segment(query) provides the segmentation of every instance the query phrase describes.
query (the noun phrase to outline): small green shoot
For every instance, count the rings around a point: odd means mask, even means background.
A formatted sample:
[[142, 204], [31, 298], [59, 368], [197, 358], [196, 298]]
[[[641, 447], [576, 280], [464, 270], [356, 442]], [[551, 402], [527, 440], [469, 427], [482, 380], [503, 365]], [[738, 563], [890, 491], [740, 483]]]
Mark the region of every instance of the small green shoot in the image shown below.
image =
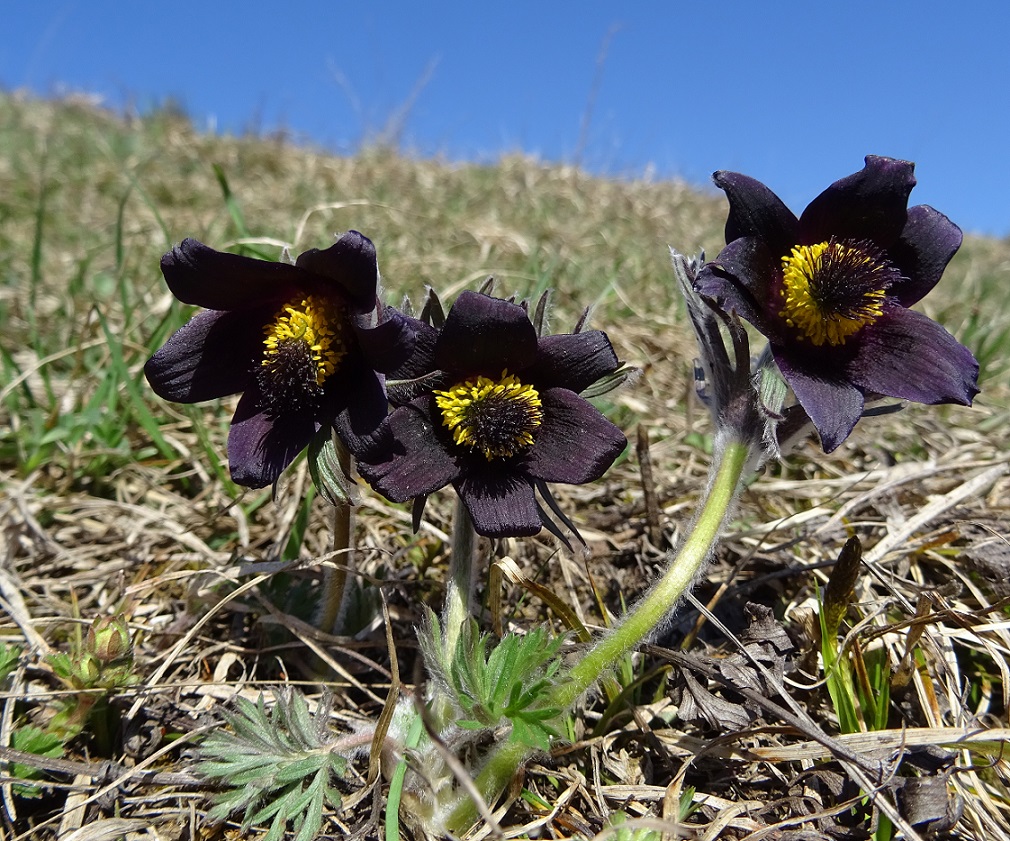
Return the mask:
[[472, 619], [464, 623], [451, 664], [445, 664], [436, 653], [443, 650], [441, 628], [433, 613], [429, 613], [428, 628], [421, 635], [421, 647], [432, 673], [441, 675], [464, 717], [455, 723], [466, 730], [494, 729], [511, 723], [510, 741], [536, 750], [548, 750], [551, 739], [559, 735], [552, 723], [562, 711], [546, 702], [561, 664], [559, 653], [565, 637], [552, 635], [546, 627], [535, 628], [525, 635], [508, 634], [488, 652], [492, 636], [479, 631], [476, 621]]
[[857, 537], [852, 537], [846, 542], [840, 554], [823, 593], [819, 614], [821, 638], [821, 649], [826, 685], [838, 718], [841, 733], [855, 733], [861, 730], [850, 661], [839, 656], [838, 632], [843, 618], [851, 603], [861, 557], [861, 545]]
[[101, 755], [110, 755], [112, 736], [117, 724], [116, 712], [107, 704], [110, 694], [133, 685], [139, 680], [134, 671], [133, 643], [126, 620], [121, 614], [113, 617], [100, 617], [95, 620], [83, 639], [77, 627], [68, 652], [56, 652], [46, 657], [54, 675], [70, 692], [59, 700], [57, 711], [45, 729], [65, 743], [79, 735], [89, 726]]
[[16, 667], [22, 652], [19, 648], [12, 646], [8, 646], [4, 643], [0, 645], [0, 682], [4, 681], [13, 671]]

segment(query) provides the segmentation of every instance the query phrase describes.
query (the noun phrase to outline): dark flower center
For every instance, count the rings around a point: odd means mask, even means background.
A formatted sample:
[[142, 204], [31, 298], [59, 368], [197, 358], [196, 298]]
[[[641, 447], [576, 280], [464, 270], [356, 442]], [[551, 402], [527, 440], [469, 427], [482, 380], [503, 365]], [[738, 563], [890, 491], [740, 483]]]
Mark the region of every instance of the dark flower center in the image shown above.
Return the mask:
[[794, 328], [802, 338], [819, 347], [826, 343], [835, 346], [844, 344], [850, 337], [882, 316], [888, 288], [902, 275], [870, 241], [836, 240], [833, 236], [829, 241], [810, 245], [797, 245], [783, 260], [782, 308], [779, 313], [789, 327]]
[[302, 410], [312, 405], [321, 396], [324, 383], [337, 369], [345, 353], [342, 312], [335, 303], [319, 296], [311, 295], [284, 305], [276, 314], [273, 321], [264, 328], [264, 350], [262, 360], [256, 375], [267, 409], [276, 414]]
[[534, 443], [534, 434], [543, 421], [543, 413], [539, 393], [532, 386], [524, 384], [505, 370], [497, 381], [481, 376], [463, 381], [444, 391], [435, 391], [436, 404], [441, 411], [443, 424], [451, 431], [456, 444], [483, 453], [488, 460], [508, 458]]

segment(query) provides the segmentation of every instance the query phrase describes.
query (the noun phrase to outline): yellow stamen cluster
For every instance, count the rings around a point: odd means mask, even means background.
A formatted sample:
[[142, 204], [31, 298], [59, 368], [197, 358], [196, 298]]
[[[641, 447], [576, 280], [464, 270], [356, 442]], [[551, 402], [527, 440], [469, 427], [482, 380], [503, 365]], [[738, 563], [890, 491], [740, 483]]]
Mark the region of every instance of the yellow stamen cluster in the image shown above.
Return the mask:
[[434, 392], [437, 406], [441, 410], [443, 423], [451, 432], [456, 444], [483, 453], [488, 460], [511, 457], [524, 448], [533, 444], [535, 431], [543, 423], [543, 411], [539, 394], [535, 388], [520, 381], [505, 370], [497, 381], [480, 375], [456, 384], [447, 390]]
[[265, 327], [263, 366], [268, 368], [282, 363], [285, 348], [290, 348], [293, 343], [299, 345], [310, 357], [315, 366], [316, 385], [322, 386], [326, 379], [334, 373], [345, 352], [340, 321], [340, 312], [334, 304], [316, 295], [310, 295], [298, 301], [287, 304], [276, 314], [274, 321]]
[[779, 313], [789, 327], [794, 328], [814, 345], [843, 345], [849, 337], [882, 316], [887, 286], [892, 270], [873, 251], [832, 239], [827, 242], [793, 247], [791, 254], [783, 258], [783, 306]]

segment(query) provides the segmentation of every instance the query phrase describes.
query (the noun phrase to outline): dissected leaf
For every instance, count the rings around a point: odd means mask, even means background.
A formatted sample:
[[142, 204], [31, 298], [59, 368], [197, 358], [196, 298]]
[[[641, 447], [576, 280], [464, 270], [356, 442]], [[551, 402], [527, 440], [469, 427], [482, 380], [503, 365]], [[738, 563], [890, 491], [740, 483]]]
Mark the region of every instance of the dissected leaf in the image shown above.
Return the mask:
[[346, 760], [328, 747], [333, 740], [328, 724], [330, 705], [325, 697], [312, 714], [304, 696], [294, 691], [276, 692], [276, 702], [269, 710], [262, 694], [255, 703], [241, 697], [236, 700], [236, 710], [225, 714], [231, 730], [215, 730], [200, 745], [201, 760], [196, 769], [205, 776], [218, 781], [229, 788], [218, 795], [208, 817], [218, 822], [241, 810], [243, 831], [271, 821], [264, 839], [281, 839], [289, 823], [293, 824], [297, 838], [308, 839], [316, 836], [321, 826], [324, 806], [339, 807], [341, 796], [331, 781], [345, 772]]

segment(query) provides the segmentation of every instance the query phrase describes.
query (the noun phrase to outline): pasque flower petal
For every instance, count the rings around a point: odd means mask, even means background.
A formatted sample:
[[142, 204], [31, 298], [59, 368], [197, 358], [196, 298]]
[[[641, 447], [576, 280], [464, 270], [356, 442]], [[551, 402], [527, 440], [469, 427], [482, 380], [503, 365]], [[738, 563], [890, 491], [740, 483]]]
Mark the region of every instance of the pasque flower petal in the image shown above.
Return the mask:
[[337, 284], [341, 291], [359, 312], [369, 312], [375, 308], [378, 277], [376, 251], [371, 240], [353, 229], [343, 234], [335, 244], [324, 250], [312, 249], [300, 254], [296, 261], [298, 268]]
[[731, 242], [723, 249], [715, 260], [704, 265], [697, 275], [695, 288], [698, 293], [717, 302], [722, 309], [729, 313], [735, 313], [751, 323], [766, 335], [773, 334], [776, 330], [775, 322], [766, 313], [767, 301], [771, 294], [771, 285], [780, 269], [781, 258], [777, 258], [762, 239], [755, 237], [745, 237]]
[[865, 331], [855, 357], [849, 367], [851, 381], [868, 393], [876, 393], [926, 404], [953, 403], [969, 405], [978, 392], [977, 381], [979, 366], [973, 355], [941, 326], [918, 312], [896, 307]]
[[885, 249], [891, 246], [904, 229], [909, 195], [916, 182], [913, 174], [914, 166], [910, 162], [870, 155], [866, 157], [864, 169], [837, 181], [825, 190], [808, 205], [799, 219], [800, 240], [804, 245], [828, 240], [832, 236], [841, 239], [868, 240]]
[[560, 334], [542, 337], [538, 344], [536, 360], [533, 366], [534, 375], [539, 386], [543, 388], [560, 385], [575, 392], [581, 392], [600, 379], [613, 371], [620, 365], [607, 335], [601, 331], [592, 330], [573, 334]]
[[365, 364], [346, 365], [335, 377], [329, 389], [336, 394], [336, 404], [341, 407], [333, 419], [332, 424], [349, 452], [356, 455], [370, 447], [377, 431], [387, 415], [388, 406], [383, 377]]
[[170, 290], [179, 301], [213, 310], [238, 310], [271, 302], [276, 304], [290, 298], [304, 282], [304, 274], [292, 265], [266, 261], [215, 250], [190, 237], [164, 255], [161, 261], [161, 269]]
[[829, 378], [796, 365], [798, 357], [773, 346], [772, 351], [778, 367], [817, 430], [825, 452], [832, 452], [847, 438], [860, 418], [865, 405], [865, 398], [861, 391], [843, 378]]
[[623, 432], [606, 418], [590, 403], [570, 390], [563, 388], [552, 388], [541, 392], [544, 413], [551, 420], [544, 427], [524, 460], [524, 469], [532, 476], [546, 481], [570, 484], [583, 484], [599, 479], [625, 449], [627, 441]]
[[198, 313], [169, 339], [145, 364], [145, 375], [156, 394], [165, 399], [183, 403], [195, 403], [241, 392], [249, 385], [252, 367], [262, 350], [262, 321], [270, 315], [257, 310], [238, 312], [207, 311]]
[[535, 362], [537, 354], [537, 334], [524, 309], [516, 304], [479, 293], [463, 291], [452, 306], [436, 343], [434, 362], [436, 367], [447, 372], [465, 371], [498, 374], [504, 369], [514, 372], [528, 367]]
[[262, 400], [255, 383], [240, 398], [230, 427], [227, 446], [229, 465], [233, 481], [245, 487], [258, 488], [273, 484], [294, 459], [308, 444], [318, 427], [312, 415], [304, 412], [273, 416], [261, 408]]
[[389, 373], [404, 365], [411, 356], [416, 342], [415, 320], [409, 319], [398, 311], [390, 307], [384, 307], [380, 323], [370, 327], [354, 326], [358, 343], [374, 370], [384, 373]]
[[479, 464], [455, 482], [456, 489], [467, 508], [476, 531], [480, 534], [491, 538], [532, 536], [541, 530], [542, 524], [532, 485], [520, 475], [504, 474], [491, 468], [482, 469]]
[[748, 176], [728, 171], [719, 171], [713, 174], [714, 183], [725, 191], [730, 207], [725, 230], [725, 238], [728, 245], [741, 238], [756, 238], [764, 241], [772, 252], [781, 253], [795, 243], [798, 229], [798, 219], [775, 194], [762, 183]]
[[890, 249], [891, 256], [903, 274], [903, 280], [890, 290], [903, 307], [911, 306], [925, 296], [937, 283], [962, 242], [962, 231], [943, 214], [926, 205], [919, 205], [909, 209], [905, 226], [899, 239]]
[[392, 412], [383, 424], [372, 447], [359, 457], [358, 468], [360, 475], [376, 490], [394, 502], [403, 502], [418, 496], [425, 496], [455, 480], [460, 474], [459, 455], [448, 443], [445, 437], [436, 433], [435, 424], [430, 415], [431, 396], [426, 395]]

